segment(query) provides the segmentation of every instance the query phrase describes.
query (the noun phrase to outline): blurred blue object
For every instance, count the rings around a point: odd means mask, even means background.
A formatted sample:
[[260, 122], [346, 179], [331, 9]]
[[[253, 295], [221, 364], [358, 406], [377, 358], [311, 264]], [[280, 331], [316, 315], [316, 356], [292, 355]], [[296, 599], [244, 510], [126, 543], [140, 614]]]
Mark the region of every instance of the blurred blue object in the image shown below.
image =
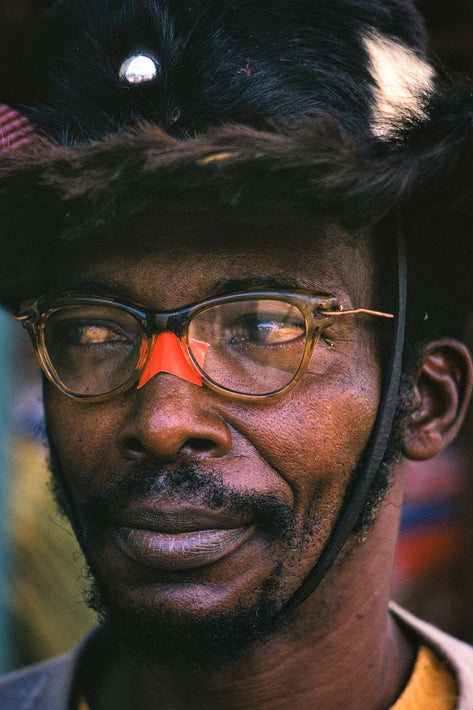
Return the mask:
[[6, 581], [10, 578], [9, 570], [10, 554], [8, 490], [11, 468], [12, 420], [12, 403], [14, 399], [14, 370], [13, 366], [14, 350], [17, 329], [11, 315], [0, 308], [0, 580], [0, 635], [0, 673], [6, 672], [9, 668], [10, 635], [9, 630], [8, 596], [9, 586]]

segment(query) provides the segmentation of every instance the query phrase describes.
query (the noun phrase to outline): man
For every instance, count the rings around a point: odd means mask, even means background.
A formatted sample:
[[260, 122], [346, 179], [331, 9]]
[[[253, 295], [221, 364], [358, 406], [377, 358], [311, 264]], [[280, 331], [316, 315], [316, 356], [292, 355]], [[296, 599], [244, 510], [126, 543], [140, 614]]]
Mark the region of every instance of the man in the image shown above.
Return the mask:
[[[28, 329], [44, 371], [44, 401], [56, 497], [75, 528], [93, 578], [89, 599], [104, 621], [75, 654], [6, 678], [0, 686], [1, 708], [290, 708], [471, 708], [473, 703], [473, 651], [387, 603], [407, 459], [429, 460], [453, 440], [461, 424], [472, 388], [472, 361], [460, 338], [468, 309], [468, 176], [462, 170], [470, 149], [467, 107], [462, 120], [459, 99], [440, 96], [424, 54], [419, 16], [405, 3], [349, 2], [197, 3], [59, 2], [32, 46], [46, 58], [37, 72], [31, 63], [31, 90], [23, 110], [44, 135], [21, 146], [6, 145], [0, 176], [3, 261], [1, 299]], [[406, 241], [410, 292], [406, 325]], [[451, 254], [443, 253], [448, 232]], [[407, 339], [401, 377], [403, 339]]]

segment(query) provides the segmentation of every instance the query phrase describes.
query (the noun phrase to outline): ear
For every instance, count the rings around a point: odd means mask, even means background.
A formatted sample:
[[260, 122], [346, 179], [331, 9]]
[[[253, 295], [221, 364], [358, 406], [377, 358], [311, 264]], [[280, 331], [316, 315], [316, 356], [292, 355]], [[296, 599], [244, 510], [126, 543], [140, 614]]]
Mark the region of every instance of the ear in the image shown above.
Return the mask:
[[469, 350], [461, 343], [452, 339], [443, 339], [428, 344], [424, 349], [421, 364], [414, 386], [413, 410], [406, 423], [403, 454], [411, 460], [426, 460], [432, 458], [442, 451], [456, 436], [463, 421], [473, 387], [473, 366]]

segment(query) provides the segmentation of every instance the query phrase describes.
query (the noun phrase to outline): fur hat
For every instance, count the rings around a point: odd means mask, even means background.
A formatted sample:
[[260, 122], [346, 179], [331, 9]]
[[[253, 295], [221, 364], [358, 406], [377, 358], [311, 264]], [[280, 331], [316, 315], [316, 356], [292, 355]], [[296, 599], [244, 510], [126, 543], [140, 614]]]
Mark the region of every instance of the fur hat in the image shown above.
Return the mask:
[[[386, 130], [385, 124], [404, 111], [421, 111], [423, 93], [431, 87], [433, 72], [426, 59], [423, 22], [409, 0], [195, 0], [60, 0], [45, 17], [26, 55], [28, 85], [23, 106], [28, 116], [49, 135], [67, 144], [79, 140], [95, 140], [142, 120], [152, 121], [172, 135], [191, 139], [211, 126], [237, 122], [263, 129], [270, 123], [292, 123], [315, 111], [333, 116], [353, 139], [361, 140], [374, 131], [379, 134]], [[149, 81], [127, 81], [124, 62], [135, 55], [145, 55], [155, 64]]]
[[[181, 3], [177, 0], [61, 0], [46, 17], [31, 46], [44, 60], [38, 73], [31, 72], [30, 88], [21, 111], [40, 127], [44, 139], [0, 156], [0, 301], [13, 309], [21, 299], [48, 289], [48, 274], [60, 244], [66, 241], [93, 246], [95, 240], [115, 239], [123, 223], [148, 212], [179, 211], [183, 206], [228, 214], [239, 220], [266, 213], [300, 214], [337, 219], [353, 228], [370, 225], [400, 204], [412, 206], [417, 215], [430, 200], [435, 205], [458, 202], [459, 194], [451, 181], [447, 201], [441, 181], [446, 171], [457, 178], [461, 152], [469, 149], [469, 112], [464, 110], [463, 123], [457, 119], [458, 98], [437, 99], [432, 69], [425, 58], [423, 24], [408, 0], [285, 0], [231, 3], [225, 0]], [[142, 55], [152, 62], [155, 69], [139, 83], [126, 73], [127, 60]]]

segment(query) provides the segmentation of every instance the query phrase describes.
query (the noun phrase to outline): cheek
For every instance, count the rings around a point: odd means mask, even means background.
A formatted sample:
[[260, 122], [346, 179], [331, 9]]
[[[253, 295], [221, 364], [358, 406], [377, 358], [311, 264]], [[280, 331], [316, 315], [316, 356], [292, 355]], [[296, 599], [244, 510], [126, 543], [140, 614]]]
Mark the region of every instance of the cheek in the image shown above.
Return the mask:
[[63, 395], [50, 385], [46, 385], [44, 395], [45, 413], [49, 437], [54, 447], [63, 471], [70, 478], [70, 482], [76, 491], [86, 493], [90, 486], [96, 488], [100, 481], [100, 472], [110, 468], [111, 453], [116, 441], [116, 433], [121, 421], [121, 407], [118, 400], [113, 402], [113, 412], [110, 404], [84, 404]]
[[350, 382], [348, 378], [338, 381], [339, 386], [336, 390], [327, 383], [323, 385], [318, 378], [308, 376], [285, 398], [261, 411], [246, 412], [245, 428], [240, 425], [239, 434], [253, 447], [257, 466], [272, 471], [274, 487], [289, 490], [295, 515], [296, 529], [293, 548], [282, 560], [285, 578], [292, 587], [296, 588], [310, 571], [327, 543], [339, 514], [348, 481], [368, 441], [376, 416], [379, 393], [377, 383], [369, 376], [365, 382]]
[[247, 412], [243, 434], [266, 461], [291, 488], [298, 508], [302, 515], [315, 504], [320, 505], [325, 501], [327, 508], [339, 507], [349, 478], [368, 442], [377, 412], [380, 394], [379, 366], [376, 359], [368, 352], [361, 362], [353, 362], [347, 369], [347, 359], [341, 358], [322, 377], [318, 374], [307, 372], [302, 381], [285, 397], [265, 406], [261, 411], [255, 410]]

